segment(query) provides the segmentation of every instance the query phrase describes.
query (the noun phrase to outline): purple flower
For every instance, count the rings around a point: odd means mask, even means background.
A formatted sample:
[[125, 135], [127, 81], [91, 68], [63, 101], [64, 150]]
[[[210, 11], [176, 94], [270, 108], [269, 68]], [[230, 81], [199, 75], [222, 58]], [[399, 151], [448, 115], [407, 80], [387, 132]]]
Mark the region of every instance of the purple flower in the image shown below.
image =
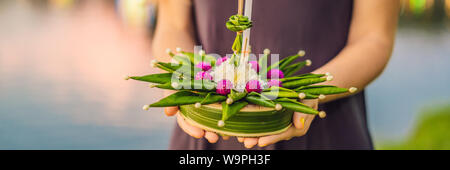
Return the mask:
[[252, 69], [254, 69], [258, 74], [259, 72], [259, 66], [258, 61], [249, 61], [250, 66], [251, 64]]
[[247, 82], [246, 87], [245, 87], [248, 93], [253, 92], [259, 92], [257, 93], [261, 92], [262, 88], [261, 90], [261, 85], [259, 81], [257, 80], [251, 80]]
[[197, 73], [195, 77], [195, 80], [204, 80], [202, 79], [207, 80], [212, 80], [213, 78], [209, 73], [204, 71], [201, 71]]
[[207, 71], [211, 69], [211, 65], [208, 63], [204, 62], [200, 62], [195, 66], [198, 68], [202, 69], [203, 71]]
[[231, 91], [232, 86], [232, 82], [228, 80], [225, 79], [220, 81], [217, 84], [216, 91], [218, 94], [225, 95], [229, 94]]
[[227, 61], [228, 58], [225, 56], [226, 57], [218, 58], [215, 64], [217, 66], [221, 65], [223, 62]]
[[271, 79], [270, 82], [269, 80], [267, 85], [270, 87], [275, 86], [282, 87], [282, 82], [277, 79]]
[[268, 71], [267, 76], [268, 79], [279, 79], [284, 78], [284, 74], [281, 70], [277, 69], [272, 69]]

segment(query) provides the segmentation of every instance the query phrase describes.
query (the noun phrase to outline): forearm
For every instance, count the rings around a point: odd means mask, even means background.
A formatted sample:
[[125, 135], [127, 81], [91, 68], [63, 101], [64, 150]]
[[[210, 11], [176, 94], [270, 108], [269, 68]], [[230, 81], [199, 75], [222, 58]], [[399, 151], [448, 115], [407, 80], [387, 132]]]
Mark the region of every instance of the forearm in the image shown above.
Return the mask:
[[[341, 52], [333, 59], [325, 65], [314, 71], [314, 73], [324, 73], [328, 72], [333, 75], [334, 79], [332, 81], [324, 83], [346, 88], [357, 87], [359, 91], [363, 89], [378, 76], [379, 76], [385, 67], [389, 59], [392, 52], [397, 24], [399, 8], [399, 1], [385, 0], [355, 0], [351, 25], [350, 26], [347, 44]], [[327, 96], [327, 98], [319, 102], [323, 103], [351, 95], [349, 92], [344, 94]]]
[[[194, 47], [195, 43], [194, 32], [193, 25], [191, 17], [191, 0], [159, 0], [158, 3], [158, 13], [157, 24], [153, 40], [152, 41], [152, 51], [153, 59], [164, 62], [170, 62], [171, 58], [166, 52], [167, 48], [174, 50], [179, 47], [186, 51], [192, 51]], [[166, 95], [173, 93], [173, 91], [166, 90], [164, 93]]]
[[158, 17], [158, 21], [153, 40], [152, 52], [155, 59], [165, 62], [170, 62], [170, 56], [166, 53], [166, 49], [170, 48], [170, 49], [174, 50], [179, 47], [186, 51], [192, 51], [195, 44], [194, 32], [193, 25], [191, 17], [191, 0], [160, 0], [158, 6], [159, 4]]
[[186, 30], [178, 30], [174, 31], [173, 29], [164, 29], [166, 30], [161, 30], [156, 32], [153, 42], [153, 46], [152, 47], [153, 51], [153, 55], [158, 61], [169, 62], [170, 62], [170, 56], [166, 53], [166, 49], [170, 48], [168, 49], [174, 50], [178, 47], [179, 47], [186, 51], [193, 51], [193, 48], [195, 44], [195, 41], [192, 34]]
[[[324, 82], [324, 84], [333, 85], [346, 88], [356, 87], [359, 91], [363, 89], [378, 76], [379, 76], [385, 67], [390, 57], [392, 50], [392, 45], [393, 41], [386, 41], [373, 37], [374, 38], [368, 37], [347, 45], [334, 59], [333, 59], [325, 65], [312, 72], [324, 74], [328, 72], [333, 76], [333, 80], [328, 82]], [[344, 93], [346, 94], [333, 95], [329, 95], [324, 100], [320, 100], [321, 103], [327, 102], [351, 95], [351, 93]]]

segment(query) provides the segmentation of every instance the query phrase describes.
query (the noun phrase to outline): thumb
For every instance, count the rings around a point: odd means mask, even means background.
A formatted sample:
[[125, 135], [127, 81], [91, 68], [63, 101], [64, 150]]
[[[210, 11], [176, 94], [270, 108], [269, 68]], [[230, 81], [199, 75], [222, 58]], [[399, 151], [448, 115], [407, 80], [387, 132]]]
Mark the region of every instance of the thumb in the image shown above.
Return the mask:
[[298, 129], [303, 129], [305, 127], [306, 117], [307, 115], [303, 113], [298, 112], [294, 112], [293, 118], [293, 122], [294, 126]]
[[307, 124], [309, 125], [312, 121], [314, 119], [315, 115], [300, 113], [302, 112], [294, 112], [293, 119], [293, 123], [295, 127], [295, 128], [300, 129], [304, 129]]
[[[174, 106], [170, 107], [166, 107], [165, 106], [164, 111], [167, 116], [171, 116], [175, 115], [178, 111], [179, 110], [178, 106]], [[163, 95], [166, 96], [168, 96], [172, 94], [174, 92], [167, 90], [165, 90]]]
[[172, 106], [174, 107], [165, 107], [164, 109], [165, 113], [167, 116], [171, 116], [175, 115], [178, 111], [178, 107], [176, 106]]

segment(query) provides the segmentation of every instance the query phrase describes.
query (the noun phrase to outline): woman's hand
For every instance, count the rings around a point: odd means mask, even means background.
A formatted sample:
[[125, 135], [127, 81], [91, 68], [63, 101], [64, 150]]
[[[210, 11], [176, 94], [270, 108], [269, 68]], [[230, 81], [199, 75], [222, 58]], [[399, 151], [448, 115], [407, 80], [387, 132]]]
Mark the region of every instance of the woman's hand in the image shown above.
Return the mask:
[[[153, 40], [153, 54], [159, 61], [170, 62], [170, 57], [167, 57], [165, 50], [169, 48], [175, 49], [177, 46], [185, 50], [190, 51], [195, 45], [195, 31], [192, 22], [191, 11], [192, 13], [192, 0], [162, 0], [158, 2], [158, 21]], [[202, 129], [190, 125], [178, 114], [178, 107], [168, 107], [164, 109], [167, 116], [172, 116], [177, 115], [177, 122], [184, 131], [192, 137], [199, 138], [205, 137], [209, 142], [213, 143], [217, 142], [219, 138], [217, 134], [210, 132], [206, 132]], [[171, 92], [165, 92], [166, 96]], [[224, 137], [224, 139], [228, 139], [228, 137]]]
[[[179, 112], [179, 108], [176, 106], [172, 107], [166, 107], [164, 110], [166, 115], [168, 116], [172, 116], [176, 115], [177, 117], [177, 122], [180, 128], [186, 133], [191, 136], [195, 138], [201, 138], [205, 137], [210, 143], [215, 143], [219, 140], [219, 136], [215, 133], [213, 132], [209, 132], [197, 127], [191, 125], [187, 122], [185, 120], [178, 112]], [[230, 138], [227, 136], [223, 136], [224, 141]], [[165, 93], [167, 97], [167, 95], [170, 93]]]
[[[172, 116], [176, 115], [177, 117], [177, 122], [180, 128], [186, 133], [191, 136], [195, 138], [205, 138], [211, 143], [215, 143], [219, 140], [219, 136], [216, 133], [203, 130], [203, 129], [191, 125], [187, 122], [186, 122], [184, 118], [178, 113], [179, 111], [178, 107], [166, 107], [165, 110], [165, 114], [168, 116]], [[227, 136], [223, 136], [224, 141], [230, 138]]]
[[[305, 135], [307, 133], [310, 126], [315, 116], [315, 115], [301, 113], [296, 111], [293, 115], [293, 124], [294, 126], [289, 127], [286, 131], [279, 134], [267, 136], [256, 138], [244, 138], [238, 137], [238, 142], [243, 142], [246, 148], [251, 148], [256, 145], [263, 147], [272, 144], [276, 143], [283, 140], [289, 140], [294, 137], [297, 137]], [[315, 109], [319, 108], [318, 107], [318, 101], [319, 100], [316, 99], [312, 100], [303, 100], [302, 102], [311, 107]]]

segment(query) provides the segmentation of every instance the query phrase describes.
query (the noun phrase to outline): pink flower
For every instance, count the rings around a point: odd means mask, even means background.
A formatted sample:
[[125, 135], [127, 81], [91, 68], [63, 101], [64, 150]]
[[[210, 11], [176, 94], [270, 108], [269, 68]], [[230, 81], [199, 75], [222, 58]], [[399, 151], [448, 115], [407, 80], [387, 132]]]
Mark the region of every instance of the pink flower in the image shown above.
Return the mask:
[[261, 92], [262, 88], [261, 90], [261, 85], [259, 81], [257, 80], [251, 80], [249, 81], [248, 81], [245, 88], [246, 88], [247, 92], [259, 92], [257, 93]]
[[279, 79], [284, 78], [284, 74], [281, 70], [277, 69], [272, 69], [268, 71], [267, 76], [268, 79]]
[[269, 80], [267, 85], [270, 87], [275, 86], [282, 87], [282, 82], [276, 79], [271, 79], [270, 82]]
[[232, 86], [232, 82], [228, 80], [225, 79], [220, 81], [217, 84], [216, 91], [218, 94], [225, 95], [229, 94], [231, 91]]
[[221, 57], [223, 58], [218, 58], [215, 64], [217, 66], [221, 65], [223, 62], [227, 61], [228, 58], [226, 57]]
[[213, 78], [209, 73], [204, 71], [201, 71], [197, 73], [195, 77], [195, 80], [204, 80], [202, 79], [207, 80], [212, 80]]
[[258, 61], [249, 61], [250, 66], [251, 64], [252, 69], [254, 69], [258, 74], [259, 72], [259, 66]]
[[200, 62], [195, 66], [198, 68], [202, 69], [203, 71], [207, 71], [211, 69], [211, 65], [208, 63], [204, 62]]

